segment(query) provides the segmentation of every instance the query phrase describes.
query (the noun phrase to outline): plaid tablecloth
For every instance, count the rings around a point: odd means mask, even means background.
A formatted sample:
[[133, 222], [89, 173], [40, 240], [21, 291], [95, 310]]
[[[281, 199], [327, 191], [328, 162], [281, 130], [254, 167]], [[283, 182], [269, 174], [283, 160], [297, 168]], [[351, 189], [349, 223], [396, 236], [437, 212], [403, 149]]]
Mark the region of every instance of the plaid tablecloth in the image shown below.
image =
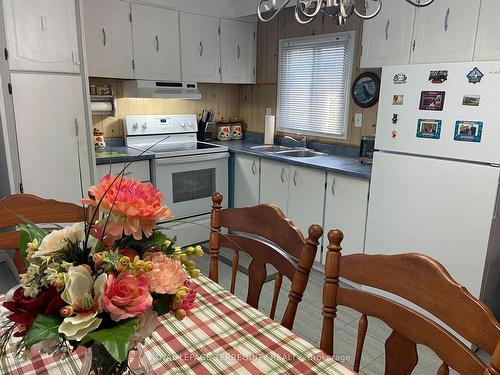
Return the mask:
[[[184, 320], [180, 321], [169, 315], [162, 318], [156, 332], [145, 342], [145, 350], [156, 374], [316, 374], [349, 375], [353, 373], [295, 334], [275, 322], [207, 278], [202, 276], [196, 281], [198, 294], [196, 306]], [[85, 353], [84, 348], [79, 348], [74, 355], [63, 360], [57, 360], [47, 355], [35, 356], [28, 360], [16, 359], [12, 354], [0, 359], [0, 374], [77, 374]]]

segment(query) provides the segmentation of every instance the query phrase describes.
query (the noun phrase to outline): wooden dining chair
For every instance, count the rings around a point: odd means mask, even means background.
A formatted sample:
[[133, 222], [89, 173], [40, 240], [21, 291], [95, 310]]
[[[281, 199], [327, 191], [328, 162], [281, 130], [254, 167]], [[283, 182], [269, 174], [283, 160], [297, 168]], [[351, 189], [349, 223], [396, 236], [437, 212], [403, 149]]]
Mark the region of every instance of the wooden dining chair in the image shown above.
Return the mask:
[[[249, 284], [247, 296], [247, 303], [253, 307], [258, 308], [261, 291], [267, 276], [267, 264], [272, 265], [278, 272], [274, 282], [274, 290], [271, 308], [270, 317], [274, 320], [278, 298], [284, 276], [291, 281], [291, 285], [288, 303], [281, 322], [284, 327], [291, 329], [293, 325], [298, 305], [302, 298], [316, 254], [319, 239], [323, 233], [321, 226], [317, 225], [310, 226], [307, 240], [302, 234], [284, 215], [280, 209], [273, 205], [265, 204], [253, 207], [222, 209], [223, 196], [219, 193], [215, 193], [212, 197], [211, 229], [209, 245], [210, 249], [210, 261], [209, 278], [218, 283], [218, 272], [219, 252], [221, 248], [233, 249], [231, 282], [230, 291], [234, 294], [240, 252], [244, 252], [252, 258], [248, 270]], [[220, 233], [223, 228], [228, 230], [228, 234]]]
[[[362, 313], [358, 326], [358, 334], [354, 365], [354, 371], [359, 371], [364, 342], [368, 325], [367, 316], [379, 318], [391, 328], [392, 332], [385, 343], [385, 375], [401, 375], [410, 374], [418, 363], [417, 344], [423, 345], [431, 349], [443, 362], [437, 372], [438, 375], [448, 374], [450, 368], [467, 375], [500, 374], [500, 326], [488, 308], [454, 280], [440, 263], [426, 255], [414, 253], [395, 255], [372, 255], [358, 254], [341, 256], [342, 231], [333, 230], [328, 233], [329, 246], [326, 257], [325, 280], [323, 295], [323, 312], [324, 320], [320, 348], [328, 354], [334, 355], [334, 322], [338, 305], [347, 306]], [[363, 290], [348, 288], [339, 284], [339, 278], [346, 279], [358, 284], [390, 293], [411, 302], [432, 315], [448, 326], [451, 330], [442, 324], [386, 295], [382, 296]], [[457, 335], [492, 355], [492, 363], [487, 366]]]
[[15, 250], [13, 261], [19, 273], [23, 273], [26, 271], [25, 264], [19, 249], [19, 232], [14, 228], [18, 225], [24, 223], [23, 219], [18, 216], [19, 214], [37, 224], [70, 223], [85, 221], [87, 217], [87, 214], [83, 207], [70, 203], [61, 202], [49, 199], [44, 199], [33, 195], [25, 194], [15, 194], [0, 200], [0, 252], [10, 248]]

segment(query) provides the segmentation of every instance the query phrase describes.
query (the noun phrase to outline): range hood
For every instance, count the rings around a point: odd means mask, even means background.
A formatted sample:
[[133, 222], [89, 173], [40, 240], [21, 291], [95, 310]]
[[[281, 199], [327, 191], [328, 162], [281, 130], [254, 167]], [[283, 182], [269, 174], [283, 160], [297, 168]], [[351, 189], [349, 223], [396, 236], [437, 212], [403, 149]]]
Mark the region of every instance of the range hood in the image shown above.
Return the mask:
[[140, 80], [129, 80], [123, 82], [123, 96], [133, 98], [155, 98], [188, 99], [201, 99], [201, 95], [197, 87], [197, 83], [185, 82], [159, 81]]

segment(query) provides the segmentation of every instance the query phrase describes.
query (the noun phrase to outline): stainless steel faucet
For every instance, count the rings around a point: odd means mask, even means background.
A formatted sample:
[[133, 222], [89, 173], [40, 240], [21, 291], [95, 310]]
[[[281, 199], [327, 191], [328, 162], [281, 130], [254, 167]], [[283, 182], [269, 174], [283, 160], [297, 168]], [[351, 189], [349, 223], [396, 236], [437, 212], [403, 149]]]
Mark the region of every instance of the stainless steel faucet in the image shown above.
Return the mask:
[[305, 135], [301, 133], [297, 133], [297, 136], [300, 137], [300, 141], [293, 137], [289, 136], [284, 136], [284, 139], [288, 139], [293, 141], [300, 145], [300, 144], [303, 146], [299, 147], [305, 149], [307, 148], [307, 139]]

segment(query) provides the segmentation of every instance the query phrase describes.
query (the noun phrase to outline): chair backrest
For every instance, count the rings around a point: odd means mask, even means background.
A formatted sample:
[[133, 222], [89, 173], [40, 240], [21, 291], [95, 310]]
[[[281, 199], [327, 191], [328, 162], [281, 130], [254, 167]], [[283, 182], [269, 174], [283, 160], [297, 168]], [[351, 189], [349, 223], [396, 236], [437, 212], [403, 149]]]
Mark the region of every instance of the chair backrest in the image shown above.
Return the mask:
[[83, 207], [70, 203], [61, 202], [54, 200], [41, 198], [33, 195], [25, 194], [15, 194], [0, 200], [0, 229], [14, 228], [12, 231], [2, 231], [0, 234], [0, 249], [16, 249], [14, 257], [14, 262], [19, 273], [25, 273], [25, 265], [19, 250], [19, 232], [15, 230], [16, 226], [25, 222], [17, 215], [20, 215], [37, 224], [66, 223], [71, 223], [83, 221], [87, 219], [87, 214]]
[[[454, 280], [440, 263], [426, 255], [414, 253], [395, 255], [372, 255], [358, 254], [341, 256], [342, 231], [333, 230], [328, 233], [329, 244], [326, 257], [325, 280], [323, 295], [323, 309], [324, 321], [320, 348], [332, 356], [333, 352], [334, 319], [337, 305], [347, 306], [362, 313], [358, 328], [358, 340], [355, 357], [354, 370], [358, 372], [368, 323], [367, 316], [371, 316], [381, 319], [393, 330], [385, 344], [386, 375], [397, 375], [411, 374], [418, 361], [416, 345], [420, 344], [432, 349], [443, 362], [437, 374], [448, 374], [450, 368], [467, 375], [497, 374], [500, 358], [500, 349], [495, 353], [493, 362], [489, 367], [461, 340], [459, 336], [492, 355], [500, 341], [500, 326], [488, 308]], [[386, 292], [381, 295], [362, 290], [349, 288], [339, 285], [339, 278], [346, 279], [358, 284]], [[410, 307], [402, 300], [397, 301], [390, 293], [412, 303], [444, 323], [444, 325]]]
[[[290, 329], [292, 328], [298, 304], [302, 298], [316, 254], [319, 239], [324, 231], [319, 225], [312, 225], [309, 229], [309, 237], [305, 239], [301, 232], [285, 217], [280, 209], [272, 205], [266, 204], [253, 207], [242, 208], [222, 209], [223, 196], [219, 193], [215, 193], [212, 197], [213, 202], [211, 220], [210, 249], [210, 265], [209, 278], [218, 283], [218, 272], [219, 252], [220, 248], [226, 248], [234, 251], [232, 261], [231, 292], [234, 293], [239, 261], [240, 251], [244, 252], [252, 258], [248, 270], [249, 284], [248, 288], [247, 301], [251, 306], [257, 308], [262, 288], [267, 276], [267, 264], [272, 265], [278, 272], [275, 280], [273, 297], [270, 315], [273, 320], [283, 276], [288, 278], [291, 282], [288, 304], [280, 324]], [[229, 234], [221, 234], [221, 228], [227, 229]]]

